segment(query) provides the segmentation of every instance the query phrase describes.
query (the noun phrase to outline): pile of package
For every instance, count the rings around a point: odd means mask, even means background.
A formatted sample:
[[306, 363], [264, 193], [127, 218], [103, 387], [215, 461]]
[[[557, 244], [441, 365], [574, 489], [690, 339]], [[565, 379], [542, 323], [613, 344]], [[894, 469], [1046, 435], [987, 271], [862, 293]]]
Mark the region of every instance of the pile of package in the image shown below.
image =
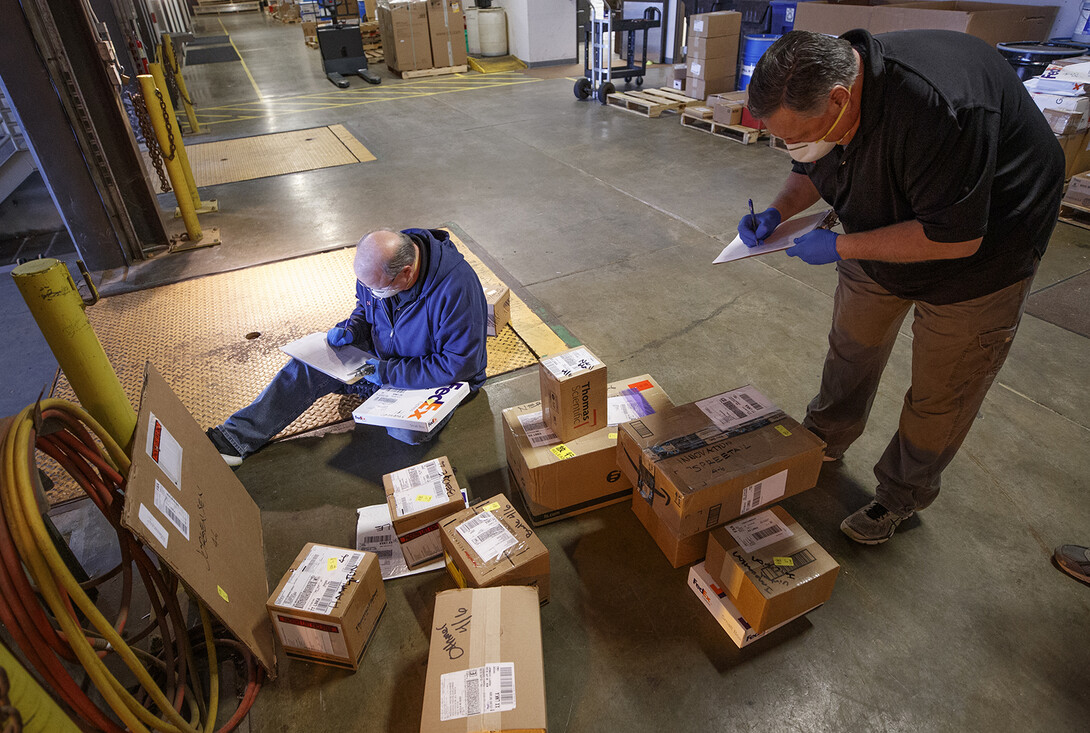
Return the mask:
[[1053, 61], [1040, 76], [1027, 80], [1025, 84], [1034, 101], [1041, 110], [1064, 150], [1066, 162], [1065, 179], [1090, 170], [1090, 137], [1087, 132], [1090, 127], [1090, 91], [1087, 87], [1090, 82], [1090, 55]]
[[449, 68], [466, 66], [467, 60], [464, 17], [460, 0], [378, 0], [377, 17], [387, 67], [393, 72], [398, 73], [436, 68]]

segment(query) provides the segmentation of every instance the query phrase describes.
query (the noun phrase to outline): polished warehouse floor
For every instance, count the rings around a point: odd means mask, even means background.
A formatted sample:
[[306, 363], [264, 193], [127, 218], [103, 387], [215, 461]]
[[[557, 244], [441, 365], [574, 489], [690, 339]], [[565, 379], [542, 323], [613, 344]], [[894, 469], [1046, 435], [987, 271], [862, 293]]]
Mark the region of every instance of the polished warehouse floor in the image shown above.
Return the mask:
[[[1042, 313], [1025, 317], [1014, 348], [961, 452], [945, 473], [942, 496], [884, 546], [862, 547], [844, 538], [837, 524], [873, 492], [872, 466], [895, 428], [910, 366], [911, 332], [904, 326], [879, 391], [868, 430], [840, 463], [824, 468], [817, 487], [783, 504], [842, 565], [837, 588], [824, 608], [739, 651], [686, 588], [686, 569], [673, 570], [624, 503], [542, 528], [552, 561], [552, 601], [542, 609], [549, 729], [552, 733], [700, 731], [1085, 731], [1090, 717], [1090, 590], [1051, 567], [1054, 545], [1090, 542], [1090, 341]], [[470, 236], [494, 270], [608, 363], [611, 380], [650, 373], [681, 403], [751, 382], [798, 418], [815, 391], [824, 355], [836, 272], [776, 255], [711, 267], [752, 197], [761, 208], [790, 169], [786, 156], [763, 145], [744, 146], [680, 127], [674, 116], [650, 119], [574, 99], [571, 80], [523, 74], [401, 82], [385, 73], [382, 87], [337, 91], [321, 77], [317, 53], [303, 46], [300, 29], [247, 15], [199, 20], [198, 34], [229, 33], [243, 61], [192, 66], [186, 79], [208, 126], [193, 142], [342, 124], [376, 156], [376, 161], [214, 186], [201, 192], [220, 201], [221, 212], [201, 220], [221, 229], [222, 246], [157, 259], [103, 276], [104, 292], [118, 292], [344, 246], [372, 228], [456, 224]], [[431, 446], [411, 449], [363, 427], [280, 442], [247, 460], [236, 473], [263, 512], [266, 574], [273, 586], [305, 542], [351, 543], [356, 508], [380, 501], [382, 473], [445, 454], [480, 499], [509, 490], [500, 426], [501, 409], [538, 398], [533, 369], [492, 379]], [[434, 592], [452, 585], [443, 573], [388, 582], [389, 606], [357, 674], [285, 659], [278, 679], [263, 688], [248, 721], [251, 731], [417, 731], [419, 727]], [[3, 408], [9, 413], [33, 399], [55, 369], [8, 278], [2, 278], [3, 325], [24, 349], [5, 350]], [[1042, 292], [1090, 270], [1090, 233], [1060, 223], [1033, 287]], [[648, 74], [648, 83], [665, 82], [662, 68]]]

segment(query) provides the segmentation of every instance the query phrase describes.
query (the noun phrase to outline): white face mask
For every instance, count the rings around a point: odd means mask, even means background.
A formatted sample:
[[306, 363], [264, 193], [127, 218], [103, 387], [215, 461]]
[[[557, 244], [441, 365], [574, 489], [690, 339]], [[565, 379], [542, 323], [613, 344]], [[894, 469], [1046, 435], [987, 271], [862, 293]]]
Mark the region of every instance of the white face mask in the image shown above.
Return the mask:
[[[814, 162], [828, 155], [839, 143], [824, 140], [840, 122], [848, 107], [847, 102], [842, 108], [835, 121], [826, 133], [819, 140], [812, 142], [788, 144], [786, 148], [791, 158], [797, 162], [806, 163]], [[849, 95], [852, 90], [849, 88]]]
[[398, 289], [391, 286], [383, 289], [369, 289], [373, 297], [380, 300], [384, 300], [394, 296], [401, 291]]

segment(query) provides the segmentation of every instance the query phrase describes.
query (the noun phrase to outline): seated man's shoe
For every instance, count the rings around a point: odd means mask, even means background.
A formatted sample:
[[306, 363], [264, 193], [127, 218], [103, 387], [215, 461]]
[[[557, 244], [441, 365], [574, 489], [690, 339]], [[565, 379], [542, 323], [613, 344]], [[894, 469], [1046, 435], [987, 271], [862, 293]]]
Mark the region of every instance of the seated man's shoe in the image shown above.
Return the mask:
[[910, 511], [904, 515], [893, 512], [875, 500], [848, 516], [841, 524], [841, 529], [848, 537], [857, 542], [870, 545], [880, 544], [890, 539], [899, 525], [906, 519], [912, 516], [914, 512]]
[[229, 467], [236, 467], [241, 465], [243, 459], [238, 452], [221, 433], [217, 427], [207, 429], [206, 434]]
[[1056, 549], [1053, 558], [1057, 566], [1064, 572], [1082, 582], [1090, 584], [1090, 548], [1076, 545], [1063, 545]]

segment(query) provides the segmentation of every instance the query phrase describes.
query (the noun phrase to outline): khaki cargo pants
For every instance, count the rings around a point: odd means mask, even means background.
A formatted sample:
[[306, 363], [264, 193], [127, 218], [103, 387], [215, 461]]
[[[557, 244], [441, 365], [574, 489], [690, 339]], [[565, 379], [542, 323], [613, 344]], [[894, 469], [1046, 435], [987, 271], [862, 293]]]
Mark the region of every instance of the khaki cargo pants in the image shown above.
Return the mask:
[[904, 318], [914, 305], [911, 384], [904, 398], [899, 427], [873, 470], [879, 482], [875, 498], [888, 509], [901, 513], [926, 508], [939, 494], [941, 474], [963, 442], [994, 379], [1007, 356], [1029, 295], [1032, 276], [994, 293], [964, 302], [938, 306], [895, 297], [868, 277], [856, 261], [847, 260], [837, 263], [839, 279], [834, 299], [833, 320], [819, 394], [810, 402], [803, 424], [826, 441], [828, 456], [839, 457], [863, 432], [881, 376]]

